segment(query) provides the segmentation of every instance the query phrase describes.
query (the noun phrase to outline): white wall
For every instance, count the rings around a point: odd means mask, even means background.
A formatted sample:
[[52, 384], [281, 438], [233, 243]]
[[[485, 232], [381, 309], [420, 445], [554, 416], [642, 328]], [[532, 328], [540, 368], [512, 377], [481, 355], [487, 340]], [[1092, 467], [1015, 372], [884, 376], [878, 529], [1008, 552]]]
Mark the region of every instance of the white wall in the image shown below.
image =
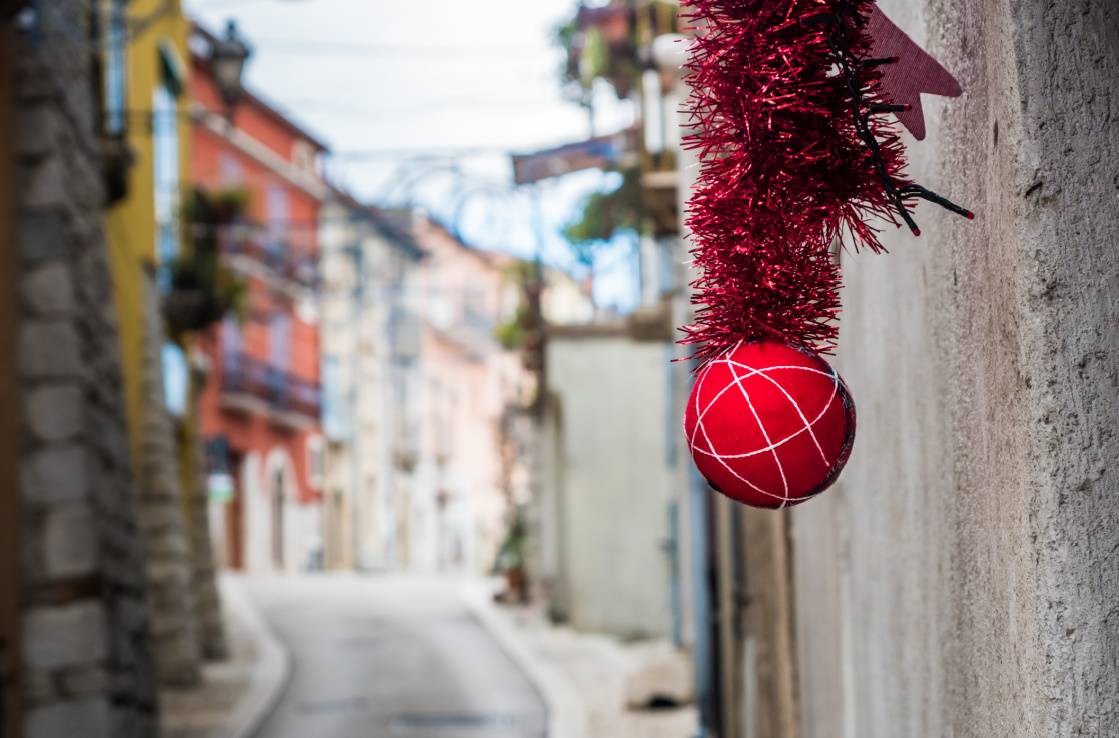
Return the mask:
[[669, 427], [666, 391], [669, 368], [664, 343], [636, 343], [619, 333], [612, 335], [554, 335], [549, 338], [547, 353], [548, 380], [558, 408], [545, 428], [554, 428], [557, 437], [543, 439], [547, 465], [540, 517], [552, 530], [544, 531], [544, 542], [555, 541], [559, 551], [544, 552], [542, 563], [561, 579], [551, 588], [575, 627], [623, 636], [668, 636], [671, 628], [669, 560], [663, 545], [668, 537], [668, 505], [671, 499], [672, 475], [666, 464], [668, 444], [676, 441], [676, 426]]

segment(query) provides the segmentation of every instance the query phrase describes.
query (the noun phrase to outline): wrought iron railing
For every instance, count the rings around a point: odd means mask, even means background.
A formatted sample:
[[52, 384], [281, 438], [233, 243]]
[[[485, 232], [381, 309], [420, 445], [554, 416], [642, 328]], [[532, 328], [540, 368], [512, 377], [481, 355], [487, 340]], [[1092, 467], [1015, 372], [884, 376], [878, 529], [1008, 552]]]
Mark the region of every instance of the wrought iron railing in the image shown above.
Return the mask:
[[242, 394], [266, 401], [273, 410], [295, 413], [317, 419], [321, 416], [321, 389], [319, 384], [296, 376], [257, 358], [239, 352], [226, 354], [223, 361], [221, 376], [222, 380], [221, 389], [224, 394]]
[[221, 252], [227, 255], [245, 257], [262, 265], [278, 277], [310, 287], [316, 284], [318, 277], [318, 262], [316, 254], [296, 247], [290, 241], [269, 234], [260, 227], [250, 224], [238, 224], [231, 227], [222, 239]]

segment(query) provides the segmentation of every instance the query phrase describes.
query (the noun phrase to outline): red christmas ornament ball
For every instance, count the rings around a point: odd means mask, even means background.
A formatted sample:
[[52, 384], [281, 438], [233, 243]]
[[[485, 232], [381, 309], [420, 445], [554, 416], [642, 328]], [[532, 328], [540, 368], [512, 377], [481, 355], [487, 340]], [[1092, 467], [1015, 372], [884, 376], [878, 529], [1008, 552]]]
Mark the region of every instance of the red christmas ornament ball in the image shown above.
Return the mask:
[[835, 481], [849, 457], [854, 438], [856, 422], [854, 403], [842, 378], [826, 361], [808, 349], [770, 340], [740, 343], [707, 362], [697, 374], [685, 414], [685, 432], [696, 467], [714, 489], [735, 500], [755, 507], [776, 508], [797, 504], [825, 490]]

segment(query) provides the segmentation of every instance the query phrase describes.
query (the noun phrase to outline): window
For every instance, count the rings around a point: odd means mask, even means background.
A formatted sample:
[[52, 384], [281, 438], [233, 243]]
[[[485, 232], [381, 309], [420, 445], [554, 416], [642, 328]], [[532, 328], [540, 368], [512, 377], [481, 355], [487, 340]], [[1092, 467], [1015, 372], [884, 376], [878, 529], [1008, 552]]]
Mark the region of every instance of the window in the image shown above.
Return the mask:
[[154, 187], [156, 234], [156, 256], [159, 267], [159, 281], [161, 286], [168, 287], [170, 279], [168, 265], [180, 254], [180, 240], [178, 218], [179, 192], [180, 188], [179, 165], [178, 107], [176, 98], [168, 84], [164, 83], [155, 91], [152, 118]]
[[310, 487], [314, 489], [320, 489], [323, 485], [325, 473], [325, 456], [323, 439], [319, 436], [309, 436], [305, 441], [307, 468], [307, 480]]
[[272, 367], [286, 371], [290, 362], [290, 339], [291, 327], [289, 314], [282, 312], [278, 312], [273, 315], [269, 328], [270, 352]]
[[292, 153], [292, 161], [296, 168], [304, 172], [313, 174], [315, 170], [315, 153], [311, 144], [306, 141], [298, 140], [293, 144]]
[[124, 134], [127, 120], [126, 103], [126, 63], [127, 31], [125, 9], [126, 0], [110, 0], [106, 11], [105, 26], [106, 47], [104, 57], [104, 85], [105, 129], [108, 134], [120, 136]]
[[348, 386], [344, 376], [341, 359], [336, 356], [324, 356], [322, 367], [323, 417], [323, 429], [328, 437], [335, 441], [348, 440], [352, 432], [352, 408], [347, 395]]
[[234, 316], [227, 315], [222, 322], [223, 353], [226, 365], [235, 365], [241, 353], [241, 330], [240, 325]]
[[267, 194], [267, 242], [266, 247], [269, 254], [275, 257], [281, 257], [284, 253], [284, 238], [286, 234], [289, 218], [289, 195], [287, 190], [282, 184], [274, 183], [269, 187]]
[[223, 152], [219, 159], [220, 178], [223, 186], [228, 187], [233, 187], [239, 185], [243, 182], [244, 176], [243, 166], [236, 156], [227, 152]]
[[164, 385], [165, 403], [170, 415], [181, 419], [186, 409], [188, 400], [190, 377], [188, 362], [182, 349], [174, 343], [166, 342], [162, 348], [162, 365]]

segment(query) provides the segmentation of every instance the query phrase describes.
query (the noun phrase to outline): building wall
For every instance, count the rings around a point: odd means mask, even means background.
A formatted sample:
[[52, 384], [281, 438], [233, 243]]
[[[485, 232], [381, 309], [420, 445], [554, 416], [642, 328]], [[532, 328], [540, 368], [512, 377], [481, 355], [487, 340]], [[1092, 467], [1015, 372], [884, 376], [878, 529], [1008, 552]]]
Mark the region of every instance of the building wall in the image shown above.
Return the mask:
[[502, 415], [509, 404], [518, 402], [523, 375], [516, 357], [495, 340], [496, 326], [514, 316], [518, 290], [506, 276], [510, 257], [465, 246], [437, 224], [421, 221], [416, 230], [416, 240], [426, 254], [418, 276], [419, 301], [423, 323], [422, 368], [412, 389], [421, 396], [422, 416], [419, 420], [419, 463], [408, 516], [402, 532], [412, 567], [424, 569], [462, 569], [478, 572], [490, 570], [505, 535], [511, 509], [507, 490], [503, 488], [503, 465], [499, 433]]
[[1119, 487], [1113, 461], [1119, 457], [1119, 301], [1119, 211], [1114, 203], [1119, 141], [1114, 80], [1119, 78], [1119, 5], [1101, 0], [1052, 3], [1035, 0], [927, 0], [918, 4], [890, 0], [882, 6], [960, 78], [965, 94], [956, 101], [925, 100], [931, 135], [910, 149], [916, 178], [978, 213], [972, 223], [924, 205], [917, 211], [923, 237], [889, 234], [890, 255], [843, 255], [846, 284], [838, 364], [859, 403], [859, 434], [852, 459], [837, 488], [792, 512], [803, 737], [1101, 735], [1119, 734], [1119, 623], [1115, 605], [1119, 591]]
[[544, 541], [552, 541], [556, 550], [542, 554], [542, 563], [552, 580], [545, 585], [552, 594], [551, 610], [578, 628], [609, 633], [622, 637], [667, 637], [671, 634], [670, 562], [667, 550], [672, 483], [667, 448], [675, 439], [675, 426], [669, 428], [666, 391], [668, 366], [662, 341], [636, 342], [621, 331], [572, 330], [553, 329], [548, 338], [547, 373], [553, 407], [544, 426], [555, 435], [542, 439], [545, 458], [541, 521], [554, 521], [555, 531], [544, 531]]
[[[237, 489], [233, 502], [215, 504], [211, 510], [224, 563], [255, 569], [274, 569], [282, 557], [282, 568], [292, 570], [316, 566], [322, 547], [321, 480], [311, 467], [311, 455], [322, 441], [319, 409], [277, 411], [263, 398], [239, 395], [234, 404], [222, 377], [237, 354], [317, 389], [320, 385], [320, 352], [317, 304], [311, 287], [269, 266], [264, 258], [248, 254], [225, 260], [232, 270], [248, 287], [243, 319], [217, 326], [203, 345], [213, 369], [199, 399], [203, 433], [208, 439], [223, 437], [228, 441]], [[202, 55], [192, 57], [189, 94], [196, 116], [192, 131], [191, 182], [210, 191], [238, 189], [249, 194], [245, 218], [249, 230], [227, 236], [228, 241], [264, 243], [272, 239], [282, 241], [284, 263], [314, 265], [318, 252], [319, 207], [326, 192], [316, 165], [322, 146], [250, 93], [237, 106], [230, 126]], [[287, 326], [283, 337], [278, 337], [274, 323], [282, 315]], [[286, 344], [286, 358], [277, 358], [276, 349]]]
[[66, 35], [88, 33], [87, 3], [59, 1], [39, 17], [35, 35], [18, 35], [10, 48], [15, 61], [17, 241], [19, 409], [4, 408], [19, 415], [19, 470], [22, 507], [18, 541], [6, 540], [3, 555], [20, 558], [19, 598], [24, 608], [21, 626], [22, 666], [19, 676], [23, 705], [22, 734], [28, 738], [50, 738], [79, 735], [95, 738], [154, 738], [158, 733], [155, 682], [142, 555], [129, 450], [118, 325], [103, 224], [103, 191], [91, 55], [75, 52]]
[[419, 414], [420, 393], [403, 391], [403, 382], [419, 373], [419, 337], [414, 284], [418, 251], [388, 229], [385, 215], [339, 194], [324, 208], [322, 223], [322, 331], [324, 378], [324, 432], [328, 441], [327, 481], [324, 492], [329, 507], [326, 544], [329, 567], [381, 569], [396, 567], [400, 561], [397, 539], [398, 520], [394, 497], [409, 499], [414, 486], [413, 471], [417, 452], [412, 432]]
[[106, 221], [115, 304], [117, 308], [133, 464], [138, 486], [140, 517], [149, 569], [156, 651], [162, 683], [188, 686], [200, 680], [200, 646], [195, 625], [192, 554], [184, 515], [186, 470], [180, 464], [174, 422], [167, 411], [161, 354], [165, 341], [156, 283], [158, 226], [156, 213], [155, 128], [168, 125], [178, 130], [177, 164], [189, 161], [189, 143], [184, 106], [177, 101], [173, 110], [158, 113], [175, 117], [171, 120], [154, 120], [156, 91], [166, 82], [162, 54], [177, 54], [181, 73], [185, 73], [187, 21], [176, 1], [166, 7], [158, 0], [140, 0], [129, 5], [125, 13], [158, 18], [141, 33], [129, 34], [125, 60], [125, 139], [135, 158], [127, 172], [127, 194], [107, 212]]
[[[126, 6], [129, 17], [157, 18], [144, 32], [130, 35], [126, 53], [126, 139], [135, 159], [128, 173], [128, 191], [126, 197], [109, 210], [106, 217], [106, 233], [109, 241], [114, 280], [114, 293], [119, 314], [123, 364], [126, 374], [125, 384], [130, 428], [141, 428], [145, 400], [141, 386], [141, 365], [144, 361], [144, 321], [138, 307], [144, 303], [142, 292], [156, 263], [156, 233], [154, 156], [152, 118], [155, 93], [163, 78], [160, 51], [161, 43], [173, 50], [185, 66], [189, 58], [186, 45], [189, 24], [177, 0], [166, 7], [163, 0], [134, 0]], [[190, 138], [185, 103], [179, 108], [182, 114], [176, 122], [178, 129], [180, 171], [185, 178], [185, 163], [190, 161]], [[140, 433], [134, 431], [130, 436], [134, 456], [139, 458]]]

